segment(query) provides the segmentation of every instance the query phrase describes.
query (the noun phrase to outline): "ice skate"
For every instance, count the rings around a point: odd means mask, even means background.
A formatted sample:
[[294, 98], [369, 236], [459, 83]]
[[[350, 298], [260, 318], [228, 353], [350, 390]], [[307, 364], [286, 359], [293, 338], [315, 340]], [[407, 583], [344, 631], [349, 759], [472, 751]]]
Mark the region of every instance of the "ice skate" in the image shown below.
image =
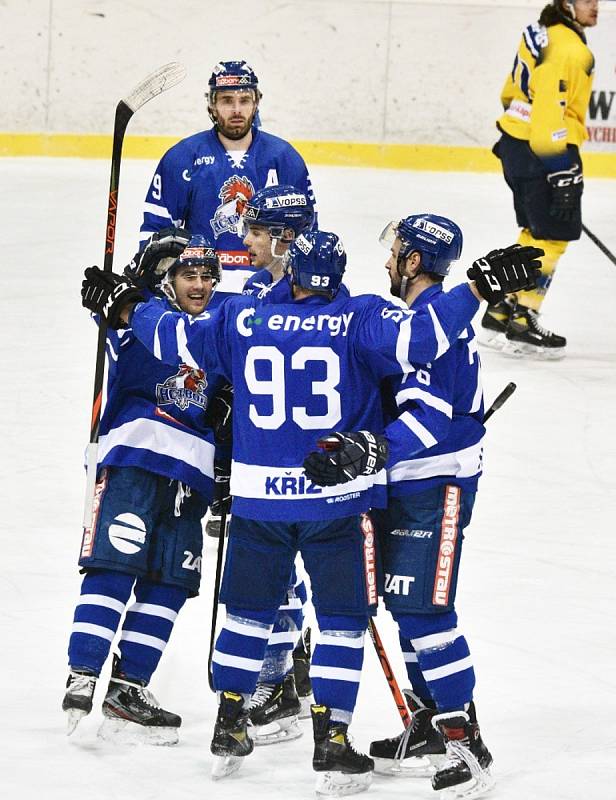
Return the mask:
[[119, 670], [119, 660], [116, 655], [112, 675], [102, 709], [105, 718], [98, 732], [100, 738], [120, 744], [131, 744], [174, 745], [179, 741], [178, 730], [181, 725], [181, 717], [162, 708], [152, 693], [140, 682], [128, 680]]
[[372, 759], [354, 749], [349, 737], [346, 723], [330, 723], [331, 711], [327, 706], [313, 705], [311, 709], [313, 722], [314, 742], [313, 769], [317, 772], [316, 793], [323, 796], [342, 796], [359, 793], [367, 790], [371, 784], [374, 764]]
[[248, 719], [248, 711], [244, 707], [244, 700], [242, 696], [233, 692], [224, 691], [221, 695], [219, 708], [210, 749], [215, 757], [211, 774], [212, 778], [216, 780], [226, 777], [239, 769], [244, 758], [253, 751], [254, 744], [247, 731]]
[[221, 523], [221, 515], [212, 513], [211, 508], [210, 510], [206, 524], [206, 534], [210, 537], [217, 539], [219, 539], [220, 535]]
[[299, 719], [309, 719], [311, 716], [311, 706], [314, 701], [309, 673], [310, 669], [311, 647], [311, 630], [308, 626], [303, 632], [297, 645], [292, 654], [296, 691], [300, 701], [301, 708], [299, 714]]
[[446, 758], [432, 777], [432, 787], [442, 793], [442, 797], [454, 799], [471, 800], [487, 793], [495, 783], [490, 771], [492, 757], [482, 740], [476, 718], [474, 704], [471, 703], [468, 712], [456, 711], [435, 715], [432, 719], [432, 724], [441, 734], [445, 742], [446, 750]]
[[481, 324], [477, 335], [477, 339], [480, 344], [486, 347], [497, 350], [502, 350], [506, 342], [506, 333], [508, 325], [514, 310], [515, 304], [506, 299], [499, 303], [488, 306], [481, 320]]
[[524, 306], [518, 305], [510, 319], [506, 334], [506, 340], [502, 350], [503, 355], [516, 358], [529, 357], [541, 360], [557, 360], [565, 357], [567, 341], [565, 337], [555, 334], [543, 328], [538, 321], [538, 313]]
[[66, 685], [67, 690], [62, 702], [62, 709], [67, 713], [67, 735], [71, 735], [82, 718], [89, 714], [92, 710], [93, 696], [97, 680], [97, 676], [87, 671], [71, 670]]
[[258, 685], [248, 706], [249, 718], [251, 726], [250, 734], [257, 746], [270, 744], [298, 738], [302, 735], [298, 716], [301, 706], [295, 687], [293, 672], [284, 677], [283, 683], [275, 684], [262, 683]]
[[396, 737], [373, 741], [370, 746], [370, 755], [374, 760], [376, 773], [398, 777], [425, 777], [434, 774], [436, 767], [443, 761], [445, 746], [441, 733], [432, 726], [431, 721], [436, 712], [433, 708], [426, 707], [422, 701], [410, 690], [405, 690], [404, 694], [412, 716], [410, 726]]

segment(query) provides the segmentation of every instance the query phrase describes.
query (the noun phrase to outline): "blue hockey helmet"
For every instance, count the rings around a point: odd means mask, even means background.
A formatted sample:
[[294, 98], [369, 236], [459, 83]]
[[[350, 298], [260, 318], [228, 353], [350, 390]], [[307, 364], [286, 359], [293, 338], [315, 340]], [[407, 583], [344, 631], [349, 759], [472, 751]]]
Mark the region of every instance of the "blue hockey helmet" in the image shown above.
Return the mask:
[[221, 61], [216, 64], [208, 81], [208, 91], [207, 96], [210, 103], [213, 103], [215, 92], [221, 90], [254, 91], [255, 100], [260, 99], [261, 95], [258, 86], [258, 79], [252, 67], [244, 60], [237, 61]]
[[176, 294], [173, 285], [173, 281], [179, 269], [193, 267], [202, 271], [206, 276], [211, 277], [214, 287], [221, 281], [221, 268], [219, 259], [213, 244], [202, 235], [194, 234], [190, 239], [183, 251], [170, 266], [159, 285], [172, 304], [176, 305]]
[[347, 258], [342, 242], [335, 233], [320, 231], [311, 231], [299, 235], [290, 246], [286, 256], [287, 262], [287, 274], [293, 284], [303, 288], [326, 294], [332, 299], [337, 293], [345, 271]]
[[398, 222], [393, 221], [388, 224], [380, 236], [381, 243], [390, 248], [397, 237], [401, 243], [398, 259], [399, 264], [406, 260], [413, 252], [418, 251], [421, 255], [423, 272], [438, 275], [444, 277], [448, 275], [453, 262], [459, 259], [463, 245], [463, 237], [461, 229], [451, 219], [428, 213], [407, 216]]
[[[246, 235], [250, 226], [259, 226], [268, 228], [271, 237], [289, 243], [301, 233], [311, 228], [314, 221], [314, 209], [312, 203], [304, 193], [289, 185], [267, 187], [255, 193], [246, 204], [238, 226], [238, 233], [242, 238]], [[293, 231], [293, 236], [285, 235], [288, 230]]]

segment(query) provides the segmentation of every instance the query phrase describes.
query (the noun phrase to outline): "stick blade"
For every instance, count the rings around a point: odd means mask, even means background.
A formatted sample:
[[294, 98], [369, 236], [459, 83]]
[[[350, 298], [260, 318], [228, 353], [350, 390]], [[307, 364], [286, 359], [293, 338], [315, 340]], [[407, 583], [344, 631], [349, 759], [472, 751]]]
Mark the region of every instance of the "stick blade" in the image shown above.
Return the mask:
[[171, 62], [162, 66], [148, 76], [125, 98], [123, 98], [123, 102], [134, 112], [151, 99], [173, 87], [182, 81], [186, 75], [186, 69], [183, 64], [176, 62]]

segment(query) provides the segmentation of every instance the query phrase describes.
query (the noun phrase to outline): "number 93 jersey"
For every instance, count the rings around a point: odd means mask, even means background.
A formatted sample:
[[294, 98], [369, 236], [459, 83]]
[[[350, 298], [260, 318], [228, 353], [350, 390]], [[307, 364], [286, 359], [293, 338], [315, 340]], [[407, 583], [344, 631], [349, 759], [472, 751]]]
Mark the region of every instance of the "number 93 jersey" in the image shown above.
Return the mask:
[[408, 372], [410, 354], [415, 362], [426, 363], [446, 351], [479, 307], [467, 285], [457, 287], [418, 312], [402, 309], [371, 294], [352, 298], [345, 289], [332, 300], [318, 293], [301, 300], [261, 302], [253, 296], [231, 297], [216, 309], [195, 319], [180, 313], [161, 314], [160, 308], [151, 303], [137, 305], [131, 320], [133, 332], [160, 360], [178, 360], [223, 372], [234, 384], [232, 492], [234, 513], [246, 518], [286, 521], [325, 519], [348, 516], [385, 503], [385, 472], [333, 487], [315, 487], [306, 477], [301, 466], [307, 454], [316, 448], [317, 438], [334, 430], [383, 430], [379, 384], [387, 374]]

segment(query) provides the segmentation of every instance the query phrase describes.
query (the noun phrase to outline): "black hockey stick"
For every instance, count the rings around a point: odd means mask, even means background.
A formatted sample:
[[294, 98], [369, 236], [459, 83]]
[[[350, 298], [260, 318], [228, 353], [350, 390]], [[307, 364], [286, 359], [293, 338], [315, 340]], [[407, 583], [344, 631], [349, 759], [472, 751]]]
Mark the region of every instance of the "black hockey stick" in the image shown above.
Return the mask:
[[595, 235], [582, 223], [582, 229], [583, 231], [614, 265], [616, 265], [616, 258], [612, 252], [607, 248], [599, 238]]
[[495, 399], [484, 415], [484, 424], [509, 398], [514, 392], [518, 386], [514, 382], [510, 382], [500, 393]]
[[228, 515], [227, 508], [223, 507], [220, 523], [220, 529], [218, 543], [217, 558], [213, 600], [211, 629], [208, 659], [208, 682], [211, 690], [215, 691], [213, 683], [212, 670], [212, 662], [215, 640], [221, 578], [225, 545], [225, 541], [227, 533], [227, 519]]
[[[105, 249], [103, 266], [104, 271], [111, 271], [113, 266], [120, 172], [123, 140], [129, 122], [134, 113], [151, 99], [174, 86], [184, 79], [187, 70], [178, 62], [172, 62], [161, 67], [147, 77], [126, 97], [119, 101], [115, 112], [105, 244]], [[92, 525], [92, 521], [98, 450], [98, 440], [101, 414], [105, 361], [106, 332], [107, 328], [106, 323], [101, 318], [98, 335], [90, 436], [86, 455], [87, 479], [83, 523], [84, 528], [89, 529]]]

